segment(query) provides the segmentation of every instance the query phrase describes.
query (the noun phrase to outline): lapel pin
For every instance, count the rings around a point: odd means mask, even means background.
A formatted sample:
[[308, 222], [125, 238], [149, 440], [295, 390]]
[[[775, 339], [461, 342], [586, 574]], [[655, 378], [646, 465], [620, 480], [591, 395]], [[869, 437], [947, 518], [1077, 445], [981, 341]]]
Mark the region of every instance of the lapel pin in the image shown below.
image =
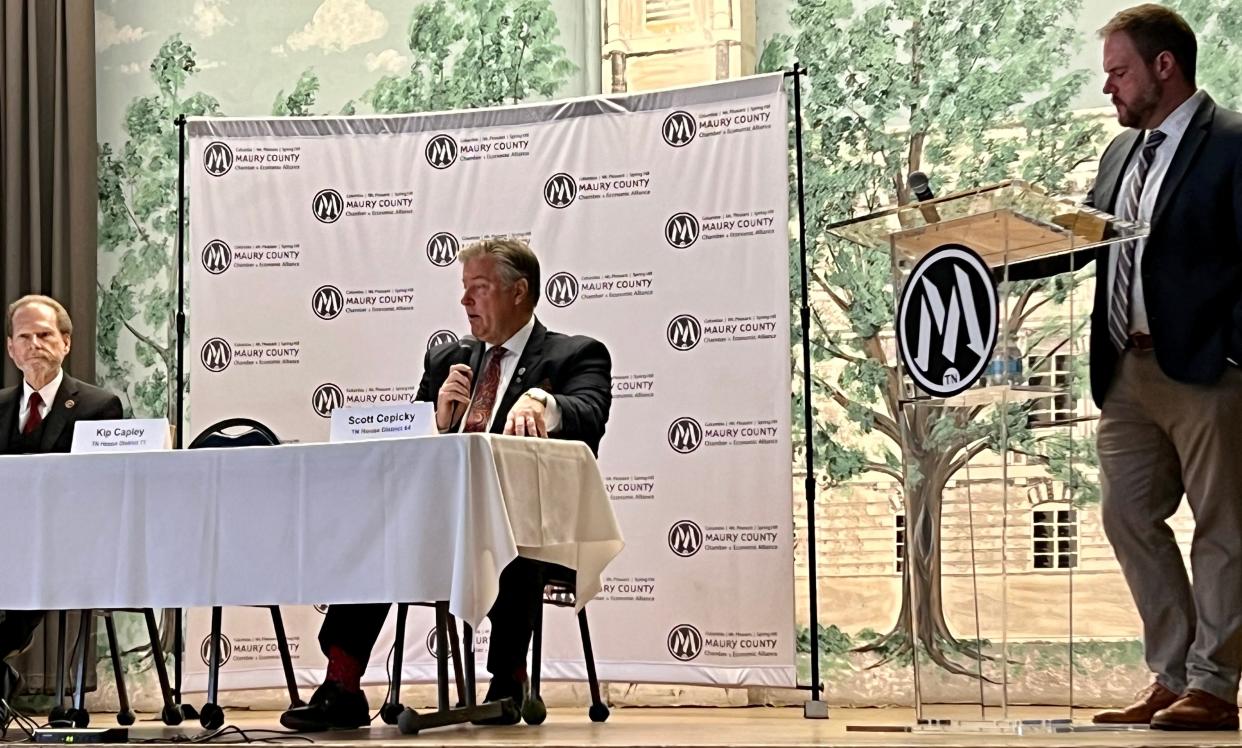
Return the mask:
[[65, 402], [65, 408], [70, 409], [74, 408], [76, 404], [75, 400], [70, 399]]

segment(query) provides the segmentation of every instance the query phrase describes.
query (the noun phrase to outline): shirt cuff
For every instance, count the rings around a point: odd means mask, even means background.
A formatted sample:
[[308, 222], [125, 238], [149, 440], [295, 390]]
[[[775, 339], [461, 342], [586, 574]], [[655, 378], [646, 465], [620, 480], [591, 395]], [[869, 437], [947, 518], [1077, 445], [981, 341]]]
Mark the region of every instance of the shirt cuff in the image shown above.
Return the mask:
[[561, 412], [560, 407], [555, 397], [541, 388], [530, 388], [526, 392], [538, 396], [546, 401], [544, 417], [545, 426], [549, 434], [553, 433], [559, 430], [561, 425]]

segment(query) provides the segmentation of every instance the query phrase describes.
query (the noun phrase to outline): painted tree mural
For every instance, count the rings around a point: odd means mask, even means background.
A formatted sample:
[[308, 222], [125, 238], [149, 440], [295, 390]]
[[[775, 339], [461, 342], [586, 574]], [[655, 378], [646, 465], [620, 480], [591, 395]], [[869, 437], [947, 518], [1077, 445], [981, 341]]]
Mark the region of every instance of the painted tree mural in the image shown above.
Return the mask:
[[[961, 407], [901, 406], [902, 393], [890, 335], [894, 303], [888, 254], [850, 244], [824, 232], [824, 226], [839, 219], [911, 201], [905, 176], [918, 169], [929, 173], [941, 192], [1020, 177], [1053, 192], [1063, 190], [1068, 172], [1095, 154], [1102, 142], [1099, 127], [1072, 115], [1068, 104], [1090, 78], [1086, 71], [1058, 72], [1075, 43], [1078, 0], [1038, 0], [1017, 5], [1001, 0], [885, 0], [859, 7], [847, 0], [798, 0], [791, 12], [795, 34], [772, 40], [762, 57], [767, 65], [806, 61], [810, 67], [809, 91], [804, 98], [808, 227], [813, 309], [814, 392], [820, 407], [813, 437], [819, 486], [830, 487], [869, 472], [888, 475], [902, 485], [906, 528], [903, 605], [893, 630], [864, 647], [881, 655], [875, 664], [909, 656], [916, 642], [945, 671], [972, 676], [977, 672], [962, 661], [984, 657], [972, 644], [958, 640], [946, 622], [941, 597], [941, 509], [946, 483], [980, 453], [1002, 449], [997, 438], [1005, 421], [1010, 446], [1045, 464], [1079, 502], [1095, 500], [1095, 487], [1084, 473], [1095, 458], [1090, 444], [1068, 438], [1063, 428], [1043, 431], [1030, 421], [1031, 404]], [[1082, 328], [1031, 322], [1036, 309], [1064, 300], [1082, 280], [1073, 276], [1013, 286], [1006, 325], [1027, 348], [1021, 355], [1039, 368], [1042, 359], [1064, 349]], [[861, 435], [882, 435], [860, 448], [839, 437], [844, 423]], [[1070, 384], [1080, 392], [1086, 381], [1079, 369]], [[795, 394], [794, 412], [801, 414], [801, 394]], [[826, 375], [832, 365], [841, 366], [839, 377]]]

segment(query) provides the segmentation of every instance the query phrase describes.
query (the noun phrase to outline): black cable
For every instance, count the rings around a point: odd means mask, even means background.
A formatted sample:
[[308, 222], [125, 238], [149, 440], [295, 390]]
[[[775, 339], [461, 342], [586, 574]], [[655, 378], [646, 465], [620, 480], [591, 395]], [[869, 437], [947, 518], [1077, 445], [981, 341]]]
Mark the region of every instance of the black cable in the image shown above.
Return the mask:
[[[7, 700], [0, 699], [0, 713], [4, 714], [4, 719], [0, 726], [0, 743], [21, 743], [33, 741], [33, 732], [38, 727], [35, 722], [12, 706]], [[25, 736], [17, 739], [10, 739], [8, 735], [10, 728], [14, 724]]]
[[397, 644], [394, 638], [393, 644], [387, 656], [386, 663], [387, 689], [379, 710], [375, 714], [370, 717], [369, 723], [374, 723], [374, 720], [381, 715], [384, 707], [388, 702], [392, 695], [392, 664]]
[[[270, 744], [280, 744], [292, 741], [303, 743], [316, 743], [313, 739], [292, 731], [265, 729], [244, 730], [234, 725], [227, 725], [216, 730], [195, 735], [178, 734], [154, 738], [129, 740], [131, 743], [154, 744], [200, 744], [204, 743], [233, 744], [259, 743]], [[24, 714], [12, 707], [7, 701], [0, 699], [0, 711], [4, 716], [4, 721], [0, 725], [0, 744], [15, 744], [33, 742], [35, 731], [49, 725], [40, 726]], [[8, 735], [10, 728], [14, 725], [21, 730], [22, 737], [11, 740]]]
[[[277, 744], [292, 741], [314, 744], [314, 740], [298, 733], [291, 731], [263, 729], [244, 730], [234, 725], [227, 725], [216, 730], [195, 735], [177, 735], [128, 741], [132, 743], [155, 744], [167, 744], [171, 743], [182, 744], [237, 744], [254, 743]], [[266, 734], [271, 737], [258, 737]], [[235, 737], [241, 739], [222, 739]]]

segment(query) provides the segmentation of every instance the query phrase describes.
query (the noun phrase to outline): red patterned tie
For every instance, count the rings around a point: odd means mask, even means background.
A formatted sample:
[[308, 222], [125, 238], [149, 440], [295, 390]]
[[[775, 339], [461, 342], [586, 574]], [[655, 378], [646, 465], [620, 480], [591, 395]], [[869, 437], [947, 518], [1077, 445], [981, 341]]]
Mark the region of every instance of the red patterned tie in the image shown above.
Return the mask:
[[30, 435], [39, 427], [43, 419], [41, 412], [41, 407], [43, 402], [39, 393], [35, 391], [31, 393], [29, 400], [29, 412], [26, 423], [22, 431], [22, 435]]
[[493, 409], [496, 403], [501, 375], [501, 362], [507, 351], [504, 347], [496, 346], [489, 353], [489, 359], [475, 392], [472, 405], [462, 432], [475, 433], [487, 431]]

